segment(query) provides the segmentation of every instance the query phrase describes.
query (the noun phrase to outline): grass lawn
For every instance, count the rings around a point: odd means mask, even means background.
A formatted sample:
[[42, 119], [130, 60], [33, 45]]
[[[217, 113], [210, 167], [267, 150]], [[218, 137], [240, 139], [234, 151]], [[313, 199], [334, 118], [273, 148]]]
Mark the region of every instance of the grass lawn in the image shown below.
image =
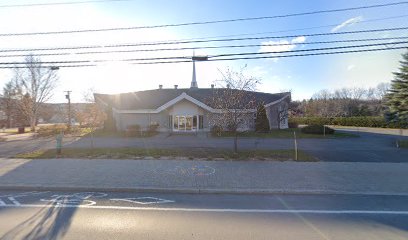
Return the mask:
[[408, 140], [400, 140], [399, 142], [399, 146], [402, 148], [408, 148]]
[[[5, 128], [4, 131], [4, 133], [11, 134], [17, 134], [18, 132], [18, 128]], [[25, 133], [31, 132], [31, 128], [29, 127], [25, 127]], [[3, 132], [3, 129], [0, 129], [0, 132]]]
[[[272, 130], [268, 133], [246, 132], [241, 133], [240, 132], [239, 137], [248, 137], [269, 138], [292, 138], [294, 137], [294, 133], [292, 132], [296, 132], [296, 137], [299, 138], [334, 138], [355, 137], [359, 137], [359, 135], [350, 133], [340, 132], [337, 131], [333, 134], [327, 134], [326, 136], [319, 134], [306, 134], [301, 132], [299, 128], [294, 128], [296, 129], [288, 129]], [[220, 137], [232, 137], [235, 136], [231, 133], [227, 132], [223, 132]]]
[[[232, 150], [208, 149], [157, 149], [135, 148], [96, 148], [92, 149], [72, 148], [67, 148], [62, 150], [62, 154], [60, 156], [56, 156], [56, 152], [54, 149], [21, 154], [14, 156], [15, 158], [38, 159], [57, 158], [89, 158], [122, 159], [135, 159], [146, 157], [152, 157], [156, 158], [165, 157], [182, 157], [190, 159], [194, 159], [198, 158], [211, 160], [222, 159], [249, 160], [255, 159], [258, 160], [277, 160], [282, 161], [294, 159], [294, 150], [247, 150], [239, 151], [238, 154], [234, 154]], [[317, 159], [303, 151], [299, 150], [298, 155], [298, 161], [317, 161]]]
[[[126, 137], [139, 138], [150, 137], [154, 136], [158, 134], [158, 132], [151, 133], [145, 132], [142, 133], [142, 135], [132, 136], [126, 136], [126, 133], [123, 131], [108, 131], [101, 129], [96, 129], [95, 131], [94, 129], [93, 136], [96, 137]], [[90, 130], [87, 134], [84, 135], [90, 136], [91, 132]]]

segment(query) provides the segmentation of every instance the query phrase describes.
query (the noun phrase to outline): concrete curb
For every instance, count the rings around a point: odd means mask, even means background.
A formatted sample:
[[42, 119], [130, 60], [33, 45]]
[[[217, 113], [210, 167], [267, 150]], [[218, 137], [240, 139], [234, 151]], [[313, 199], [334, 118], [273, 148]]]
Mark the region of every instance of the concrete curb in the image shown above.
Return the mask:
[[295, 190], [273, 189], [211, 189], [181, 188], [169, 188], [147, 187], [139, 187], [135, 188], [129, 187], [88, 187], [58, 186], [34, 186], [12, 185], [0, 185], [0, 190], [29, 191], [66, 191], [71, 192], [75, 191], [84, 192], [96, 192], [94, 191], [103, 192], [123, 192], [144, 193], [172, 193], [195, 194], [271, 194], [306, 195], [377, 195], [400, 196], [408, 196], [408, 193], [388, 192], [365, 191], [365, 192], [348, 191], [338, 190]]

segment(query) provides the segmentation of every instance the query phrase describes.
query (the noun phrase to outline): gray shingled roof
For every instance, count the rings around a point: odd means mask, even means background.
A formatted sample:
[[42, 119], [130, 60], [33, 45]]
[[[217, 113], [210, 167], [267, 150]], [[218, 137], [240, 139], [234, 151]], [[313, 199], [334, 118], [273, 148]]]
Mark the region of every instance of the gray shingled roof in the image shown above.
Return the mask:
[[[107, 104], [119, 110], [128, 110], [151, 109], [156, 109], [161, 106], [182, 94], [183, 92], [197, 100], [206, 104], [212, 108], [210, 100], [215, 91], [220, 90], [219, 88], [211, 89], [213, 88], [204, 88], [192, 89], [188, 88], [186, 89], [159, 89], [117, 94], [100, 94], [96, 93], [94, 94], [95, 98], [98, 98]], [[250, 92], [257, 102], [262, 102], [266, 104], [276, 101], [289, 94], [288, 92], [271, 94], [272, 93], [254, 92]]]

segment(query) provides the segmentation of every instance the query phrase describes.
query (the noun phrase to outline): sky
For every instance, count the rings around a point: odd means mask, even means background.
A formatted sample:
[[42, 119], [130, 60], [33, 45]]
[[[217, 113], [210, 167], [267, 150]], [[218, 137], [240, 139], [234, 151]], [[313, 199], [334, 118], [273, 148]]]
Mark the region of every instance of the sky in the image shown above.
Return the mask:
[[[408, 44], [395, 44], [408, 39], [390, 39], [386, 40], [344, 43], [314, 43], [318, 42], [374, 38], [408, 37], [408, 30], [316, 36], [307, 36], [311, 34], [403, 27], [408, 26], [408, 4], [386, 7], [288, 17], [185, 26], [63, 34], [6, 36], [12, 33], [39, 32], [145, 26], [270, 16], [389, 3], [398, 1], [319, 0], [301, 1], [279, 1], [209, 0], [205, 1], [191, 0], [156, 0], [91, 1], [87, 3], [32, 6], [20, 6], [27, 4], [73, 2], [80, 0], [36, 1], [16, 0], [12, 1], [2, 0], [0, 4], [0, 62], [24, 62], [24, 56], [10, 57], [14, 55], [33, 54], [45, 62], [78, 61], [92, 61], [93, 67], [66, 67], [62, 64], [53, 64], [60, 67], [58, 71], [59, 81], [50, 102], [66, 102], [64, 91], [70, 90], [72, 102], [82, 102], [84, 94], [90, 90], [100, 93], [116, 93], [155, 89], [161, 84], [165, 89], [177, 85], [181, 88], [189, 88], [192, 76], [192, 62], [141, 65], [125, 59], [176, 57], [189, 60], [193, 54], [211, 56], [223, 54], [277, 52], [273, 54], [261, 54], [263, 56], [289, 55], [284, 51], [290, 51], [364, 44], [385, 43], [381, 48], [408, 46]], [[230, 68], [261, 79], [257, 91], [274, 93], [284, 91], [291, 91], [293, 100], [307, 99], [323, 88], [331, 90], [346, 87], [374, 87], [381, 82], [389, 82], [393, 77], [392, 72], [397, 70], [404, 49], [382, 51], [312, 56], [196, 62], [198, 87], [207, 88], [222, 78], [221, 73]], [[250, 40], [137, 46], [114, 48], [109, 45], [180, 41], [264, 37]], [[8, 68], [0, 69], [0, 88], [13, 77], [12, 65], [3, 65]], [[32, 48], [58, 48], [79, 46], [98, 46], [97, 48], [38, 51]], [[89, 51], [136, 50], [140, 49], [154, 51], [84, 54]], [[257, 45], [243, 48], [215, 48], [191, 50], [204, 46], [217, 47], [227, 45]], [[24, 49], [29, 51], [3, 52], [11, 49]], [[40, 54], [58, 53], [63, 55], [45, 56]], [[154, 50], [159, 48], [173, 48], [173, 50]], [[190, 49], [174, 50], [181, 47]]]

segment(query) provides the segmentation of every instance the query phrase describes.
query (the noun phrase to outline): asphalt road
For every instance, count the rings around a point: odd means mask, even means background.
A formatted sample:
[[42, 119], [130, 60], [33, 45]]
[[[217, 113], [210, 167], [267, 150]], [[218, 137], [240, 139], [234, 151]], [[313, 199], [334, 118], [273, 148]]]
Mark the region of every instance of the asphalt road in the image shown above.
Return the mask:
[[408, 196], [330, 195], [202, 195], [139, 193], [115, 193], [101, 192], [97, 193], [69, 192], [4, 192], [0, 193], [0, 239], [371, 239], [408, 239]]

